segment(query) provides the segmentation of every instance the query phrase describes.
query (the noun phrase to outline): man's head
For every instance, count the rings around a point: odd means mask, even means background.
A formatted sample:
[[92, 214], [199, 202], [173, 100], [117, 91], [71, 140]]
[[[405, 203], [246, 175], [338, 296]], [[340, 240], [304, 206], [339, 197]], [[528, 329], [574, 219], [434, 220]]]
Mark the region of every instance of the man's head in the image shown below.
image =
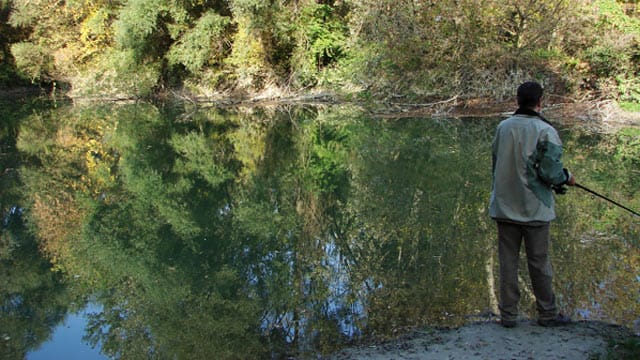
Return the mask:
[[534, 109], [541, 104], [541, 100], [543, 93], [543, 87], [538, 83], [534, 81], [529, 81], [520, 85], [517, 90], [517, 101], [520, 108]]

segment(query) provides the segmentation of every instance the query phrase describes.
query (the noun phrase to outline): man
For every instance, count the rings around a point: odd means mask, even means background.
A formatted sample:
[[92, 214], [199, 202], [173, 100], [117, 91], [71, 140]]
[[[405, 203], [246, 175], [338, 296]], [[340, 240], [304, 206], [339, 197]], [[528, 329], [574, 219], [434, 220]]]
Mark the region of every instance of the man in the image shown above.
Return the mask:
[[538, 324], [545, 326], [555, 326], [567, 324], [571, 320], [558, 312], [552, 286], [552, 271], [548, 251], [550, 239], [549, 226], [555, 216], [553, 191], [563, 193], [565, 184], [573, 186], [576, 180], [563, 166], [561, 161], [562, 151], [562, 144], [557, 132], [540, 114], [543, 91], [542, 86], [536, 82], [525, 82], [518, 87], [517, 92], [518, 109], [515, 114], [498, 125], [492, 147], [493, 183], [488, 214], [497, 222], [499, 245], [500, 277], [500, 304], [501, 324], [506, 327], [516, 327], [520, 294], [518, 283], [518, 267], [520, 246], [524, 239], [529, 272], [538, 312]]

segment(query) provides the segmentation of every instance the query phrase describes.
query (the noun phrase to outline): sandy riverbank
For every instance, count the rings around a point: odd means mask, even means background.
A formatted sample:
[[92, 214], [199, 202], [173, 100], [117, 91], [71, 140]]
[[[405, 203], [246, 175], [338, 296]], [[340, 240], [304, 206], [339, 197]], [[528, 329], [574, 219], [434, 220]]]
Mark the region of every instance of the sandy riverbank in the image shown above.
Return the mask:
[[414, 332], [384, 343], [358, 346], [344, 350], [326, 359], [334, 360], [359, 359], [363, 360], [438, 359], [488, 359], [492, 360], [531, 359], [560, 359], [569, 360], [604, 359], [607, 353], [613, 351], [610, 344], [624, 340], [634, 336], [630, 329], [600, 322], [588, 321], [580, 321], [567, 326], [554, 328], [544, 328], [529, 320], [523, 320], [513, 329], [504, 328], [495, 321], [478, 322], [454, 329], [428, 329]]

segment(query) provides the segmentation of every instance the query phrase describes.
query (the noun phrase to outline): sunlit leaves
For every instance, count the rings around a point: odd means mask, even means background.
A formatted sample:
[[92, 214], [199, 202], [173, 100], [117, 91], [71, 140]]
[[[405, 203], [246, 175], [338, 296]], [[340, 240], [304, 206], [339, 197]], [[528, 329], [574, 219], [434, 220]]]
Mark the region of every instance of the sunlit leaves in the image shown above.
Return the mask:
[[347, 27], [337, 13], [336, 9], [328, 5], [312, 3], [304, 6], [301, 11], [296, 29], [296, 39], [298, 43], [294, 51], [293, 70], [302, 85], [313, 84], [319, 73], [324, 67], [335, 64], [346, 53]]
[[18, 27], [22, 27], [31, 25], [37, 22], [38, 13], [37, 9], [42, 7], [48, 2], [45, 0], [40, 0], [38, 1], [12, 1], [11, 24]]
[[541, 48], [548, 46], [553, 39], [553, 34], [561, 25], [564, 17], [571, 13], [571, 9], [572, 2], [565, 0], [551, 0], [531, 2], [526, 1], [513, 1], [507, 6], [501, 6], [501, 2], [497, 2], [493, 5], [500, 13], [497, 22], [501, 24], [503, 33], [502, 39], [507, 43], [517, 49], [538, 47]]
[[316, 61], [316, 66], [322, 66], [335, 61], [341, 56], [344, 50], [346, 29], [335, 17], [333, 13], [333, 9], [325, 5], [310, 11], [311, 15], [307, 29], [307, 34], [309, 38], [311, 54]]
[[151, 94], [158, 83], [160, 72], [160, 65], [152, 62], [140, 64], [137, 62], [136, 51], [129, 49], [123, 50], [109, 49], [96, 58], [93, 64], [97, 67], [89, 73], [82, 72], [77, 81], [79, 89], [75, 94], [89, 96], [99, 96], [113, 98], [129, 98], [133, 96], [146, 96]]
[[40, 1], [12, 1], [13, 9], [10, 15], [10, 23], [24, 32], [20, 42], [13, 44], [12, 52], [20, 71], [24, 73], [29, 79], [35, 82], [41, 82], [64, 81], [74, 74], [79, 47], [79, 40], [78, 25], [85, 15], [83, 9], [68, 7], [64, 2]]
[[221, 60], [224, 54], [225, 39], [223, 35], [230, 22], [229, 18], [221, 16], [213, 11], [209, 11], [198, 19], [194, 27], [186, 31], [173, 45], [167, 55], [167, 57], [171, 63], [184, 65], [190, 72], [195, 73], [204, 66]]
[[[633, 15], [633, 5], [629, 6], [630, 10], [626, 12], [625, 4], [630, 2], [611, 0], [598, 0], [594, 3], [598, 8], [601, 15], [598, 24], [599, 27], [612, 27], [617, 28], [627, 34], [633, 34], [636, 36], [640, 36], [640, 18], [631, 16]], [[638, 13], [637, 4], [634, 12]]]
[[121, 9], [119, 17], [115, 24], [115, 38], [117, 42], [122, 48], [137, 49], [142, 50], [148, 46], [148, 37], [158, 30], [158, 17], [162, 14], [167, 11], [167, 5], [165, 0], [154, 0], [150, 1], [144, 0], [132, 0], [126, 2], [126, 6]]
[[[22, 75], [33, 82], [69, 82], [77, 95], [128, 96], [145, 96], [157, 90], [184, 86], [200, 95], [233, 88], [260, 90], [274, 86], [299, 90], [320, 85], [383, 98], [394, 97], [439, 98], [460, 95], [501, 99], [512, 95], [512, 83], [535, 77], [557, 87], [556, 93], [591, 91], [638, 103], [637, 67], [633, 61], [638, 37], [637, 5], [628, 3], [629, 11], [625, 12], [622, 2], [611, 0], [587, 1], [548, 0], [480, 1], [471, 0], [455, 1], [270, 1], [248, 0], [214, 1], [121, 0], [115, 1], [39, 1], [13, 0], [10, 15], [12, 54]], [[3, 44], [5, 63], [13, 61], [7, 44]], [[12, 75], [0, 75], [10, 82]], [[15, 71], [9, 65], [4, 73]]]
[[246, 16], [259, 18], [260, 17], [255, 15], [261, 15], [261, 12], [266, 10], [270, 6], [278, 6], [277, 4], [273, 4], [273, 1], [253, 0], [231, 0], [229, 2], [231, 10], [236, 14], [240, 16]]
[[91, 56], [93, 52], [104, 51], [103, 48], [111, 45], [113, 35], [110, 27], [110, 23], [114, 15], [112, 10], [107, 8], [99, 8], [88, 16], [83, 22], [81, 26], [81, 39], [87, 48], [88, 54], [83, 54], [84, 57]]
[[46, 48], [36, 44], [28, 42], [21, 42], [13, 45], [11, 50], [16, 60], [16, 66], [25, 76], [33, 82], [42, 78], [50, 78], [53, 67], [52, 61], [52, 57]]

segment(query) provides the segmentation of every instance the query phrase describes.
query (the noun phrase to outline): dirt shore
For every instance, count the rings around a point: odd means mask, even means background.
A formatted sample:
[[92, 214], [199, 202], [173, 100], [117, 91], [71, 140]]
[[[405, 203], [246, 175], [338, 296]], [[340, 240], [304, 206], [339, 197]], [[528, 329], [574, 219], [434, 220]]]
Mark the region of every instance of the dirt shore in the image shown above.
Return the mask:
[[[334, 105], [347, 103], [364, 106], [375, 116], [384, 118], [423, 117], [462, 118], [507, 116], [517, 108], [515, 99], [501, 101], [487, 98], [461, 98], [457, 96], [449, 99], [419, 102], [415, 103], [386, 101], [369, 101], [365, 103], [346, 101], [340, 96], [331, 92], [290, 93], [279, 90], [252, 94], [221, 94], [211, 97], [198, 97], [179, 91], [171, 91], [158, 95], [156, 100], [165, 101], [172, 99], [191, 102], [195, 104], [223, 107], [246, 106], [261, 106], [289, 104], [301, 104]], [[588, 124], [603, 128], [616, 128], [620, 126], [640, 126], [640, 112], [630, 112], [622, 110], [614, 100], [577, 100], [549, 94], [543, 104], [542, 114], [554, 123], [567, 124]], [[29, 87], [0, 88], [0, 98], [21, 98], [29, 96], [52, 96], [50, 89], [33, 86]], [[110, 101], [114, 102], [131, 101], [135, 98], [114, 99], [110, 98], [97, 98], [69, 97], [77, 102], [90, 101]], [[72, 92], [61, 90], [55, 93], [56, 97], [64, 98], [68, 96], [72, 96]]]
[[[325, 359], [330, 360], [370, 360], [431, 359], [435, 360], [470, 359], [510, 360], [515, 359], [559, 359], [570, 360], [605, 359], [607, 354], [616, 353], [616, 348], [612, 344], [635, 336], [630, 329], [600, 322], [582, 321], [566, 326], [554, 328], [544, 328], [529, 320], [522, 320], [515, 328], [506, 329], [494, 321], [479, 322], [453, 329], [427, 329], [414, 332], [384, 343], [358, 346], [343, 350]], [[614, 355], [615, 359], [622, 358]]]

